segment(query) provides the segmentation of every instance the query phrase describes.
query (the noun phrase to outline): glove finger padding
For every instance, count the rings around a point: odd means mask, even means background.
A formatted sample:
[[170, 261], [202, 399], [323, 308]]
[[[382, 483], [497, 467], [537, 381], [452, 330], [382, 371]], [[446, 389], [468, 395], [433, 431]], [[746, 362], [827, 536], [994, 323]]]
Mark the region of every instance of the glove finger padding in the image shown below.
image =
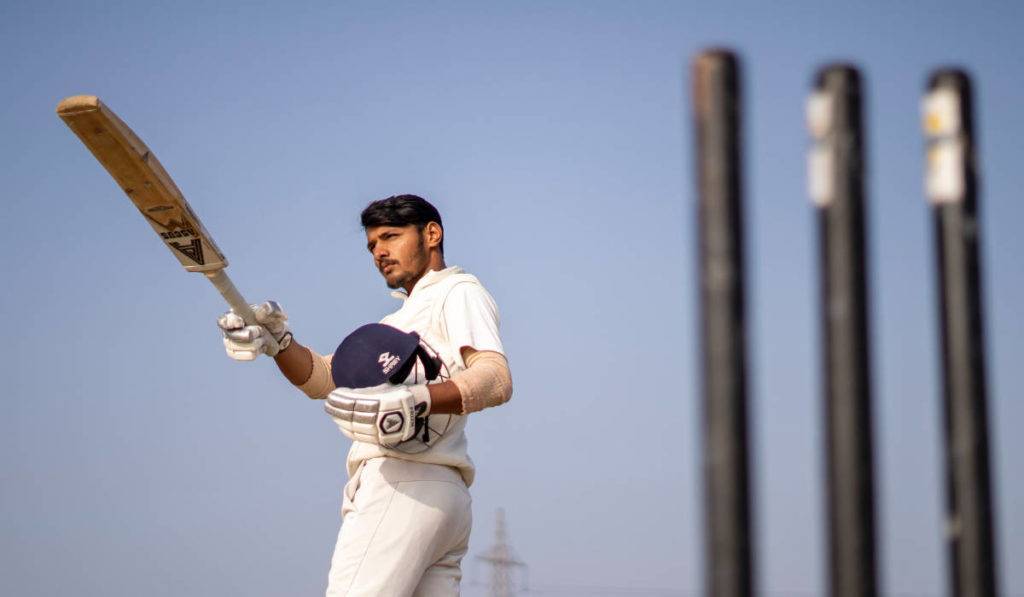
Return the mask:
[[257, 337], [253, 342], [236, 342], [225, 336], [223, 340], [226, 352], [230, 358], [240, 361], [250, 361], [266, 351], [266, 343], [263, 337]]
[[219, 327], [225, 332], [242, 328], [246, 325], [243, 318], [232, 311], [228, 311], [219, 317], [217, 322]]
[[[288, 324], [287, 315], [279, 303], [271, 300], [252, 306], [256, 320], [270, 335], [278, 344], [278, 350], [284, 350], [291, 344], [292, 336]], [[278, 351], [266, 353], [270, 356], [276, 355]]]
[[354, 440], [390, 447], [412, 438], [417, 429], [417, 419], [426, 417], [429, 412], [430, 400], [426, 386], [411, 386], [384, 384], [371, 388], [357, 389], [337, 388], [329, 394], [325, 403], [325, 409], [346, 436]]
[[268, 332], [261, 326], [255, 325], [253, 326], [245, 326], [239, 329], [227, 330], [224, 331], [224, 336], [232, 341], [236, 343], [252, 343]]
[[253, 311], [257, 322], [265, 327], [276, 337], [284, 333], [286, 329], [288, 316], [278, 302], [274, 301], [266, 301], [258, 305], [253, 305]]

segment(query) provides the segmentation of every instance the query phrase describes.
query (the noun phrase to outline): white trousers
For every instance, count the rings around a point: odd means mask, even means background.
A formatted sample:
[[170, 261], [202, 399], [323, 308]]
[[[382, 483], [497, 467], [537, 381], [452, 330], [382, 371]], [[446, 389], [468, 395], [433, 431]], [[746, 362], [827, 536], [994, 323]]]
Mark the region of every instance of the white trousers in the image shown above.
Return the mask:
[[445, 466], [419, 463], [387, 457], [365, 461], [345, 486], [342, 514], [343, 521], [338, 537], [328, 578], [327, 597], [443, 597], [458, 596], [461, 577], [460, 559], [466, 554], [471, 526], [471, 500], [463, 479], [455, 469]]

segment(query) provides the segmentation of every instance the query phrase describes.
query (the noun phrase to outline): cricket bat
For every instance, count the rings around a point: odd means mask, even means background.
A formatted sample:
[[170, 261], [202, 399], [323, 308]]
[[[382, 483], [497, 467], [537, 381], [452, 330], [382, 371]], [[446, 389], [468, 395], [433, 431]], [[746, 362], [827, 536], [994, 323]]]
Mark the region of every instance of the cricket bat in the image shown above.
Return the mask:
[[[215, 286], [234, 312], [243, 318], [247, 325], [259, 325], [248, 302], [244, 299], [225, 272], [228, 262], [171, 178], [151, 151], [117, 115], [95, 96], [80, 95], [66, 98], [59, 103], [56, 110], [58, 115], [81, 140], [113, 178], [186, 270], [201, 273]], [[279, 346], [268, 333], [269, 354], [276, 354]]]

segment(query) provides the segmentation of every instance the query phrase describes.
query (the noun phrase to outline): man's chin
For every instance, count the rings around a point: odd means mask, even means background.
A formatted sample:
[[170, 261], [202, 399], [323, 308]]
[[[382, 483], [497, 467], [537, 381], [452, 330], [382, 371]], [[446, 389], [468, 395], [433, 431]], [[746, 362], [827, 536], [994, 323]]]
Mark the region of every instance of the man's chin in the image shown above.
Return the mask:
[[398, 289], [403, 288], [405, 283], [407, 279], [407, 276], [401, 275], [396, 275], [394, 276], [384, 276], [385, 282], [388, 288], [393, 289]]

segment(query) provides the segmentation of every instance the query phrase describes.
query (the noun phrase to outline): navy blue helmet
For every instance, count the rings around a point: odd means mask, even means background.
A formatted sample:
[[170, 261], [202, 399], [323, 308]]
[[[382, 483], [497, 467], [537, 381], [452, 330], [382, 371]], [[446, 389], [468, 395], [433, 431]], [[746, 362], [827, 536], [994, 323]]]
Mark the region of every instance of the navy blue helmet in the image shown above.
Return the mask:
[[374, 323], [362, 326], [351, 333], [341, 342], [334, 354], [332, 365], [332, 376], [335, 386], [354, 389], [378, 386], [385, 383], [402, 384], [410, 374], [417, 361], [421, 362], [426, 380], [431, 381], [437, 378], [441, 368], [440, 360], [427, 349], [416, 332], [405, 332], [384, 324]]

